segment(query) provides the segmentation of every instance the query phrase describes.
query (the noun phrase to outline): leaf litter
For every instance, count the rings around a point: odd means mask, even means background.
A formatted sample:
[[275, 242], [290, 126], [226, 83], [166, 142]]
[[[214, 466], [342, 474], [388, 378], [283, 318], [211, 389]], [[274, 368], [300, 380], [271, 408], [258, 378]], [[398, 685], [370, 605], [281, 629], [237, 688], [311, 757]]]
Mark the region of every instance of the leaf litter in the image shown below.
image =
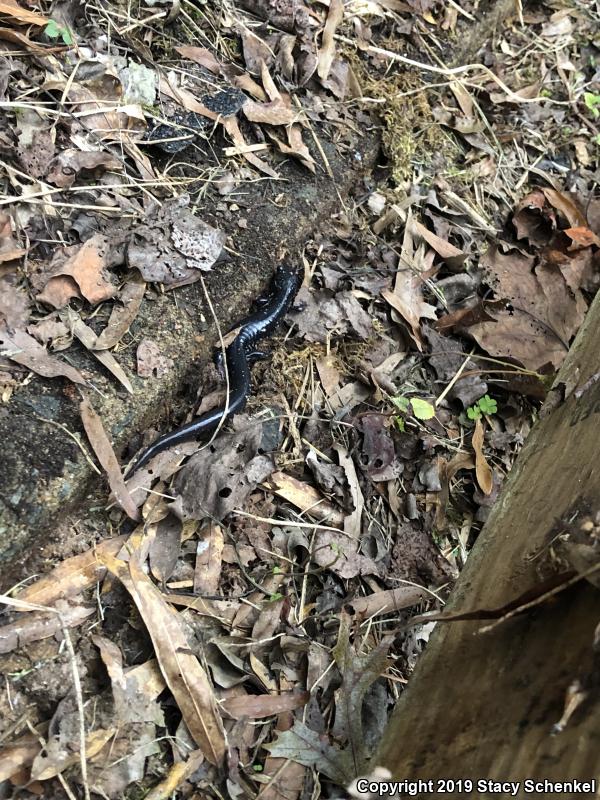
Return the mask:
[[[319, 183], [329, 172], [328, 147], [351, 150], [354, 130], [382, 125], [381, 171], [369, 177], [300, 253], [307, 279], [287, 320], [290, 335], [258, 373], [249, 413], [200, 450], [194, 442], [162, 455], [125, 485], [109, 433], [87, 398], [80, 404], [84, 427], [118, 504], [98, 532], [88, 520], [77, 521], [88, 533], [61, 564], [16, 591], [0, 628], [0, 644], [11, 697], [2, 699], [0, 778], [41, 793], [74, 783], [85, 796], [125, 797], [138, 789], [157, 797], [175, 794], [294, 799], [311, 792], [331, 797], [378, 766], [371, 761], [384, 724], [425, 643], [433, 620], [447, 620], [442, 607], [598, 288], [600, 204], [595, 187], [597, 127], [590, 98], [593, 12], [577, 13], [579, 50], [570, 15], [544, 5], [518, 28], [510, 21], [480, 43], [474, 69], [426, 63], [413, 38], [434, 43], [439, 54], [463, 28], [455, 4], [379, 2], [356, 4], [246, 0], [235, 7], [203, 8], [197, 16], [162, 10], [136, 18], [99, 4], [79, 19], [65, 7], [52, 18], [15, 2], [1, 3], [0, 97], [3, 198], [0, 219], [0, 390], [5, 404], [28, 382], [59, 378], [91, 387], [97, 364], [75, 369], [66, 350], [83, 345], [127, 391], [134, 391], [126, 349], [131, 325], [152, 293], [193, 283], [228, 257], [234, 240], [203, 200], [212, 195], [240, 225], [244, 184], [278, 177], [290, 156]], [[569, 529], [556, 553], [567, 563], [558, 587], [597, 568], [594, 514]], [[158, 342], [141, 335], [135, 341], [139, 374], [154, 382], [173, 368]], [[488, 610], [499, 622], [533, 602], [523, 596], [511, 608]], [[469, 1], [460, 7], [478, 23], [481, 11]], [[85, 60], [72, 70], [73, 42]], [[542, 585], [530, 595], [540, 602], [550, 593]], [[272, 202], [286, 202], [279, 181]], [[430, 84], [430, 71], [447, 81]], [[569, 725], [569, 703], [559, 724]], [[106, 38], [115, 29], [119, 48]]]

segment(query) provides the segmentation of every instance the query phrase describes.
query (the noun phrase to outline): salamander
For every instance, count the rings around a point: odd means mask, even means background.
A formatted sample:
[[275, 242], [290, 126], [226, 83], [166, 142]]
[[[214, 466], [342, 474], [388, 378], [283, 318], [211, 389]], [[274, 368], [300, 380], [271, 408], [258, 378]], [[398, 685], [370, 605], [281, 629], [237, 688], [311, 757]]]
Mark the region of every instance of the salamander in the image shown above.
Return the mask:
[[[128, 470], [125, 476], [126, 481], [136, 471], [156, 455], [171, 447], [184, 442], [209, 436], [218, 428], [220, 424], [244, 408], [251, 388], [250, 365], [264, 354], [254, 348], [257, 340], [270, 334], [289, 309], [301, 285], [301, 277], [298, 272], [288, 265], [280, 265], [274, 276], [268, 293], [257, 300], [257, 310], [241, 322], [234, 330], [239, 328], [237, 335], [231, 344], [226, 348], [225, 357], [229, 382], [228, 405], [204, 413], [191, 422], [161, 436], [141, 454]], [[216, 359], [217, 365], [222, 373], [223, 353], [219, 352]]]

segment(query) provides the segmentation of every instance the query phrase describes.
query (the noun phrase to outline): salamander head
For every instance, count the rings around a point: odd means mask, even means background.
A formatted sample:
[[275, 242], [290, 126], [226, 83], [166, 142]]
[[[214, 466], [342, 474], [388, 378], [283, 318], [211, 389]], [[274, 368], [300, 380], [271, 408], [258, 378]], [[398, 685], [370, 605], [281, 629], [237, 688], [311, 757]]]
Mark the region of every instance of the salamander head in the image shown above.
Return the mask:
[[291, 265], [286, 263], [280, 263], [277, 267], [272, 283], [272, 288], [274, 291], [283, 290], [293, 284], [296, 291], [297, 291], [301, 284], [301, 277], [297, 269]]

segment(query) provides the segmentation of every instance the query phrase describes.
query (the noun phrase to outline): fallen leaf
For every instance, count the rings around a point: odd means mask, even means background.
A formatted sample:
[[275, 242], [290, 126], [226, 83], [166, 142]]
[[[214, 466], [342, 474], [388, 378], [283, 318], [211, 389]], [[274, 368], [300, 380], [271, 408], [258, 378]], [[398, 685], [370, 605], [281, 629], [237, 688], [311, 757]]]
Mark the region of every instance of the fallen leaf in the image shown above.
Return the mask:
[[488, 495], [492, 492], [493, 486], [493, 473], [486, 459], [483, 451], [484, 437], [484, 430], [481, 420], [477, 419], [475, 423], [475, 429], [472, 439], [472, 444], [475, 454], [475, 465], [477, 481], [484, 494]]
[[43, 291], [35, 298], [58, 309], [65, 307], [72, 297], [82, 296], [94, 306], [116, 295], [117, 288], [112, 282], [107, 271], [106, 257], [109, 248], [107, 238], [98, 233], [83, 244], [70, 247], [57, 251], [50, 266], [50, 277]]
[[125, 372], [112, 354], [105, 350], [96, 350], [97, 337], [93, 330], [82, 321], [78, 313], [71, 309], [71, 307], [59, 312], [60, 317], [63, 322], [100, 363], [102, 363], [130, 394], [133, 394], [133, 387]]
[[17, 596], [19, 600], [33, 604], [49, 606], [54, 605], [59, 600], [77, 596], [97, 582], [101, 580], [106, 570], [100, 560], [101, 554], [106, 553], [116, 556], [127, 539], [128, 535], [123, 535], [100, 542], [96, 547], [78, 555], [68, 558], [59, 564], [49, 573], [21, 590]]
[[193, 283], [200, 278], [200, 272], [210, 270], [221, 253], [226, 237], [223, 232], [207, 224], [192, 213], [187, 207], [190, 201], [189, 196], [183, 195], [173, 201], [167, 202], [152, 215], [148, 215], [145, 222], [132, 230], [128, 248], [128, 263], [130, 267], [137, 268], [145, 280], [160, 282], [170, 289]]
[[292, 728], [279, 734], [275, 742], [263, 744], [263, 748], [267, 750], [273, 757], [284, 759], [290, 759], [310, 768], [315, 768], [338, 785], [347, 785], [355, 775], [350, 759], [337, 748], [330, 745], [325, 735], [321, 736], [315, 731], [311, 730], [306, 724], [296, 720]]
[[97, 176], [108, 169], [122, 174], [124, 167], [123, 162], [107, 151], [83, 151], [72, 148], [68, 148], [58, 153], [46, 174], [46, 181], [60, 188], [66, 188], [73, 185], [80, 172], [90, 172]]
[[202, 47], [183, 45], [174, 48], [179, 54], [199, 64], [215, 74], [219, 74], [221, 70], [221, 65], [212, 51]]
[[328, 13], [322, 36], [322, 44], [318, 54], [317, 74], [321, 80], [327, 79], [335, 54], [335, 32], [343, 20], [344, 12], [344, 5], [343, 0], [330, 0]]
[[65, 603], [60, 607], [60, 614], [49, 612], [34, 611], [12, 623], [0, 627], [0, 653], [7, 653], [23, 647], [23, 645], [52, 637], [60, 633], [64, 626], [69, 627], [78, 626], [86, 619], [95, 613], [95, 608], [81, 605], [72, 606]]
[[238, 697], [232, 697], [224, 700], [221, 705], [229, 715], [236, 719], [261, 719], [287, 711], [293, 711], [306, 705], [310, 696], [309, 692], [304, 691], [284, 694], [270, 695], [253, 695], [245, 694]]
[[219, 447], [205, 447], [195, 454], [180, 471], [175, 482], [176, 501], [172, 509], [183, 519], [201, 519], [209, 517], [218, 522], [236, 508], [242, 507], [245, 499], [273, 470], [273, 462], [269, 456], [261, 454], [262, 425], [253, 424], [233, 434], [222, 434], [219, 438]]
[[151, 637], [160, 667], [166, 682], [181, 712], [187, 728], [207, 759], [213, 764], [219, 764], [224, 757], [226, 745], [224, 732], [215, 697], [205, 672], [195, 655], [191, 653], [180, 617], [169, 605], [138, 565], [136, 558], [132, 558], [128, 565], [109, 556], [105, 556], [103, 560], [110, 571], [118, 577], [132, 597]]
[[0, 329], [0, 354], [44, 377], [50, 378], [65, 377], [77, 384], [85, 385], [86, 381], [77, 369], [48, 354], [47, 350], [32, 337], [21, 330], [16, 330], [11, 334], [4, 330]]
[[420, 329], [420, 319], [425, 318], [437, 320], [437, 316], [435, 307], [423, 300], [422, 293], [423, 282], [419, 276], [413, 274], [409, 269], [398, 273], [394, 290], [384, 289], [381, 293], [382, 297], [395, 309], [410, 326], [413, 338], [419, 350], [423, 351], [423, 344]]
[[4, 212], [0, 212], [0, 263], [4, 263], [19, 259], [28, 252], [28, 249], [19, 247], [17, 242], [14, 239], [12, 225], [13, 225], [11, 215]]
[[174, 515], [170, 514], [163, 519], [157, 521], [156, 533], [151, 543], [148, 555], [150, 568], [154, 577], [163, 584], [169, 579], [174, 569], [180, 554], [181, 546], [182, 524]]
[[414, 231], [431, 246], [444, 262], [453, 268], [457, 268], [461, 266], [467, 258], [467, 254], [450, 243], [435, 234], [418, 221], [413, 219], [412, 223]]
[[0, 13], [8, 16], [17, 22], [26, 25], [32, 25], [43, 26], [47, 25], [50, 19], [40, 14], [27, 9], [22, 8], [15, 0], [0, 0]]
[[95, 453], [107, 476], [110, 488], [116, 500], [128, 517], [135, 521], [139, 520], [140, 516], [137, 507], [133, 502], [125, 484], [118, 461], [100, 418], [91, 405], [88, 399], [84, 398], [80, 404], [80, 413], [86, 434]]
[[128, 330], [138, 313], [143, 299], [146, 287], [145, 281], [139, 277], [132, 277], [123, 287], [119, 293], [118, 302], [114, 304], [107, 324], [96, 339], [93, 349], [98, 350], [110, 349], [118, 343]]
[[369, 619], [377, 615], [395, 613], [400, 610], [418, 604], [429, 596], [427, 589], [410, 586], [403, 586], [395, 589], [379, 591], [360, 598], [356, 598], [346, 604], [360, 620]]
[[587, 227], [587, 221], [585, 215], [578, 205], [574, 197], [551, 188], [542, 188], [542, 190], [549, 203], [561, 213], [567, 220], [570, 227]]
[[276, 494], [296, 506], [301, 512], [318, 520], [326, 521], [329, 526], [342, 528], [344, 515], [317, 490], [313, 486], [285, 473], [277, 471], [272, 473], [269, 479], [268, 484], [273, 486]]
[[577, 277], [568, 284], [563, 277], [563, 269], [549, 261], [540, 261], [534, 256], [524, 255], [515, 250], [502, 254], [495, 248], [490, 248], [480, 263], [496, 295], [505, 304], [493, 310], [488, 306], [493, 321], [478, 322], [464, 330], [471, 336], [491, 355], [514, 358], [529, 369], [536, 371], [550, 363], [555, 369], [560, 366], [568, 350], [570, 340], [583, 320], [587, 305], [577, 285]]

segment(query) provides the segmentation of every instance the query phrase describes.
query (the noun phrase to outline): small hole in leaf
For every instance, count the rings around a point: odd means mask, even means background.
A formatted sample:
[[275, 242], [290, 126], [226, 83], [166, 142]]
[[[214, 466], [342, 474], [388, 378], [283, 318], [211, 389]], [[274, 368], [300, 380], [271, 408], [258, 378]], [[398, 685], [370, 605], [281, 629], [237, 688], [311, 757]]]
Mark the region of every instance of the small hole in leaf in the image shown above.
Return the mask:
[[219, 492], [219, 496], [224, 499], [229, 497], [231, 495], [232, 491], [230, 487], [223, 487]]

